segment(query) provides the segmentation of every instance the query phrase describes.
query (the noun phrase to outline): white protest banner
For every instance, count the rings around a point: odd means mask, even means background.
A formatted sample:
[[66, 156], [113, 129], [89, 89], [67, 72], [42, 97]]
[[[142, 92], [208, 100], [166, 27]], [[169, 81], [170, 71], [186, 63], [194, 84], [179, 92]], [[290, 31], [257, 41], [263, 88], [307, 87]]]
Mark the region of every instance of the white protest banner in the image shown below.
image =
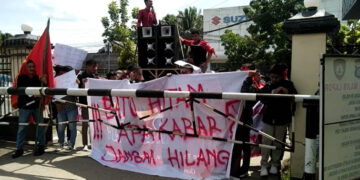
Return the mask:
[[[78, 88], [78, 84], [76, 82], [77, 77], [75, 71], [76, 70], [73, 70], [66, 73], [56, 77], [55, 78], [54, 80], [55, 86], [54, 88]], [[64, 97], [64, 95], [57, 95], [53, 97], [57, 99]]]
[[[219, 179], [229, 177], [233, 144], [219, 141], [207, 140], [191, 137], [176, 136], [169, 134], [140, 131], [119, 130], [95, 120], [100, 119], [107, 123], [117, 125], [115, 116], [94, 110], [89, 110], [89, 117], [97, 122], [90, 123], [90, 129], [92, 141], [92, 150], [90, 156], [102, 164], [109, 167], [147, 174], [186, 179]], [[126, 126], [130, 128], [145, 128], [183, 133], [194, 134], [194, 129], [190, 103], [185, 103], [185, 98], [142, 98], [112, 97], [114, 107], [121, 124], [129, 122], [137, 123]], [[143, 83], [130, 84], [127, 80], [119, 81], [88, 79], [87, 88], [106, 88], [129, 89], [184, 91], [209, 92], [240, 92], [243, 80], [248, 76], [248, 72], [229, 72], [231, 73], [177, 75], [166, 77]], [[194, 102], [195, 130], [198, 135], [222, 138], [230, 140], [235, 137], [236, 123]], [[239, 119], [243, 105], [242, 101], [237, 100], [199, 99], [200, 102], [208, 104], [230, 116]], [[111, 110], [110, 97], [88, 96], [88, 104], [93, 106]], [[175, 106], [174, 108], [159, 114], [152, 116], [141, 121], [135, 119], [158, 112], [170, 106]]]
[[[253, 121], [252, 126], [257, 129], [259, 130], [263, 130], [264, 125], [262, 120], [263, 116], [263, 112], [264, 104], [259, 101], [253, 106], [253, 113], [252, 118], [253, 116]], [[250, 132], [250, 142], [258, 144], [261, 143], [261, 135], [260, 135], [256, 132], [252, 130]], [[261, 148], [257, 147], [252, 147], [251, 150], [251, 157], [260, 156], [261, 154]]]
[[70, 66], [76, 69], [80, 70], [82, 67], [83, 62], [85, 59], [87, 55], [87, 52], [84, 50], [73, 47], [70, 46], [57, 43], [55, 46], [53, 57], [53, 64], [55, 65]]

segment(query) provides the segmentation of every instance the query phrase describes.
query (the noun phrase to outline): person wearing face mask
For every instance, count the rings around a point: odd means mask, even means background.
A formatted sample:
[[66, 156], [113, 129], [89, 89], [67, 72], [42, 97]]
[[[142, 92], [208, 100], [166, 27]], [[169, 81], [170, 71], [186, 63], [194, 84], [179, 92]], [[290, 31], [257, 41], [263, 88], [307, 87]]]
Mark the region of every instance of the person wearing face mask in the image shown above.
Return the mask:
[[152, 26], [157, 25], [157, 22], [156, 15], [155, 11], [153, 7], [153, 1], [151, 0], [144, 0], [144, 2], [146, 6], [146, 8], [139, 11], [138, 16], [138, 18], [137, 27], [144, 26]]
[[[293, 115], [294, 103], [288, 99], [281, 98], [274, 100], [263, 100], [262, 102], [264, 105], [263, 123], [264, 123], [263, 131], [279, 140], [283, 140], [286, 134], [288, 125], [290, 124]], [[283, 64], [275, 64], [271, 69], [269, 74], [270, 82], [265, 85], [261, 90], [262, 93], [281, 94], [297, 94], [297, 90], [295, 89], [294, 85], [291, 81], [287, 80], [287, 66]], [[283, 152], [280, 150], [272, 150], [264, 148], [261, 148], [261, 169], [260, 176], [266, 176], [270, 173], [271, 174], [278, 174], [281, 166], [281, 160]], [[269, 145], [273, 145], [279, 148], [284, 147], [280, 144], [272, 141], [267, 138], [263, 138], [263, 144]], [[269, 163], [269, 158], [272, 160]], [[270, 170], [267, 169], [271, 166]]]

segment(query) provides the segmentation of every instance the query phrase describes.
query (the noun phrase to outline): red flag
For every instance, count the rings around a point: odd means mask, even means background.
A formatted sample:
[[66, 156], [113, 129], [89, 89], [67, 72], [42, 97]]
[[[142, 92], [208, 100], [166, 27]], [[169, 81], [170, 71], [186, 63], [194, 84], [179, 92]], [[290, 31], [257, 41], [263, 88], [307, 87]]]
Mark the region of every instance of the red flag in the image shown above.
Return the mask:
[[[41, 78], [44, 75], [48, 76], [47, 77], [47, 87], [53, 88], [54, 86], [54, 80], [52, 63], [51, 46], [49, 32], [49, 20], [46, 28], [40, 38], [35, 45], [29, 54], [23, 62], [19, 72], [15, 79], [14, 77], [13, 87], [16, 87], [17, 77], [20, 75], [28, 74], [27, 68], [26, 67], [26, 63], [28, 60], [32, 60], [34, 62], [36, 74]], [[14, 108], [17, 108], [17, 96], [12, 94], [11, 99], [11, 103]]]

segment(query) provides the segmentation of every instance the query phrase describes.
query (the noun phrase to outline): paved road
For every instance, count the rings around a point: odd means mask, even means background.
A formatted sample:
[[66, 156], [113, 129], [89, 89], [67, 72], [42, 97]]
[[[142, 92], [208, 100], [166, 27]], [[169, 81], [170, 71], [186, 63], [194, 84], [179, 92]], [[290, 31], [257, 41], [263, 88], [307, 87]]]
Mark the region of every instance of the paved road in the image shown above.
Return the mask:
[[[96, 180], [116, 179], [127, 180], [135, 180], [139, 179], [144, 180], [160, 180], [171, 179], [169, 178], [164, 178], [157, 176], [153, 176], [110, 168], [101, 165], [94, 160], [88, 157], [89, 152], [83, 151], [81, 149], [80, 144], [76, 144], [76, 150], [69, 153], [61, 153], [55, 152], [55, 146], [49, 146], [46, 150], [46, 152], [43, 156], [37, 157], [32, 156], [32, 145], [25, 145], [25, 155], [15, 160], [11, 159], [11, 155], [15, 149], [15, 143], [11, 142], [6, 142], [0, 141], [0, 180], [20, 180], [24, 179], [29, 180], [46, 180], [51, 179], [62, 180], [66, 179], [75, 180], [85, 179]], [[250, 177], [244, 179], [267, 179], [272, 180], [281, 178], [274, 176], [270, 176], [267, 178], [259, 178], [259, 164], [260, 158], [252, 158], [250, 172]], [[78, 134], [77, 142], [81, 142], [80, 132]], [[289, 155], [287, 152], [286, 154], [287, 158]]]

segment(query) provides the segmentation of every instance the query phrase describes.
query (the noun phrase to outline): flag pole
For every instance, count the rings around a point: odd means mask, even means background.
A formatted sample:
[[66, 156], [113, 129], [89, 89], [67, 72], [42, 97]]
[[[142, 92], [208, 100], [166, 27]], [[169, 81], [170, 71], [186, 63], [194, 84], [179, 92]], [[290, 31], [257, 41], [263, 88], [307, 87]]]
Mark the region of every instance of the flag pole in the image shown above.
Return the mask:
[[[48, 48], [49, 33], [50, 17], [47, 22], [46, 33], [45, 43], [44, 47], [42, 68], [41, 77], [43, 77], [45, 75], [46, 71], [46, 63]], [[39, 110], [39, 118], [40, 116], [43, 120], [42, 104], [46, 105], [45, 104], [45, 99], [44, 97], [40, 97]], [[38, 143], [38, 139], [39, 123], [41, 122], [36, 122], [36, 127], [35, 144], [35, 152], [37, 151]], [[41, 87], [44, 87], [44, 84], [41, 80]], [[38, 121], [38, 119], [35, 120]], [[46, 139], [45, 140], [46, 142]]]

